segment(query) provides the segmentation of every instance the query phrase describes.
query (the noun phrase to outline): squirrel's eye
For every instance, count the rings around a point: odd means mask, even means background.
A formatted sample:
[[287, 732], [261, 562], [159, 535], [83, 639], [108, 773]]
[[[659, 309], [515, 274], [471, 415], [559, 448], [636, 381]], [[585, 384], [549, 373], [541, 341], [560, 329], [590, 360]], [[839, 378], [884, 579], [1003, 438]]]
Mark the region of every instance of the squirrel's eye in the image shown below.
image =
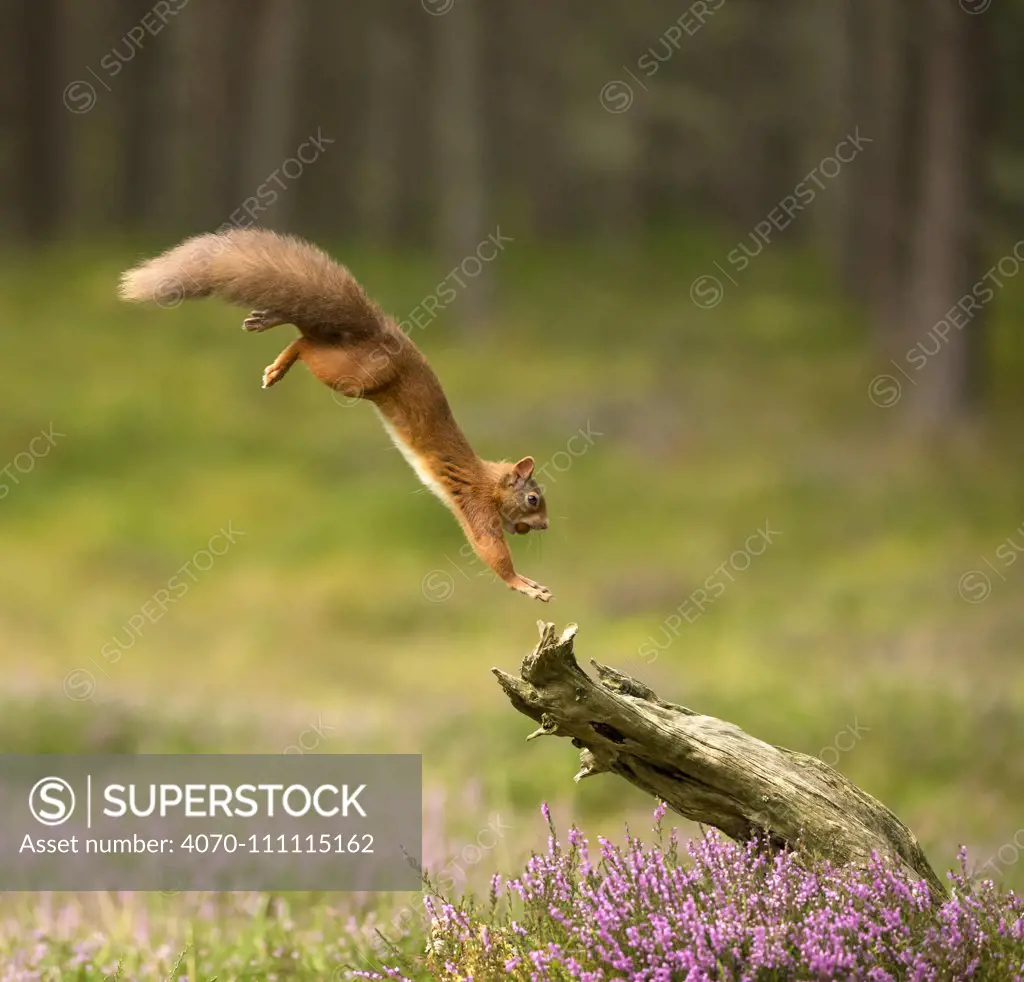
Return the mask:
[[534, 493], [528, 494], [526, 499], [527, 503], [530, 507], [535, 507], [539, 504], [539, 499], [538, 495]]

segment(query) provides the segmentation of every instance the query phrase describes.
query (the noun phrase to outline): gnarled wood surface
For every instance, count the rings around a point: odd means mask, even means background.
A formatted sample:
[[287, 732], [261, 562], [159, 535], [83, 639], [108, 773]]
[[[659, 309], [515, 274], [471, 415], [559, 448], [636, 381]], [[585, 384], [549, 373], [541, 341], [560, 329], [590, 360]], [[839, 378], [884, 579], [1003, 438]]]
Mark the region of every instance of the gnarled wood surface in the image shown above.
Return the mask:
[[596, 682], [579, 667], [573, 648], [577, 625], [570, 625], [560, 636], [552, 623], [539, 622], [540, 642], [523, 662], [518, 678], [495, 668], [494, 673], [515, 708], [542, 725], [528, 739], [545, 735], [567, 737], [580, 749], [581, 768], [574, 780], [606, 772], [619, 775], [690, 820], [714, 826], [738, 842], [759, 836], [776, 847], [788, 846], [841, 864], [866, 862], [874, 851], [895, 858], [943, 895], [946, 889], [926, 859], [913, 833], [887, 808], [816, 757], [767, 744], [730, 723], [660, 699], [649, 687], [593, 660]]

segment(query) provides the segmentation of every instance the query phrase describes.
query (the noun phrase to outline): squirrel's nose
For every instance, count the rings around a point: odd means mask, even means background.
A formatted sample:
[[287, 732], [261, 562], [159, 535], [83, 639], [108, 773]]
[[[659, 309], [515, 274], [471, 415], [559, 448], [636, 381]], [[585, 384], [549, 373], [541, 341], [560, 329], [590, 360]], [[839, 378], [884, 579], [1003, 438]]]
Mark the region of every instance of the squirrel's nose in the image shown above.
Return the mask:
[[548, 520], [544, 519], [543, 521], [538, 523], [535, 527], [538, 530], [548, 530]]

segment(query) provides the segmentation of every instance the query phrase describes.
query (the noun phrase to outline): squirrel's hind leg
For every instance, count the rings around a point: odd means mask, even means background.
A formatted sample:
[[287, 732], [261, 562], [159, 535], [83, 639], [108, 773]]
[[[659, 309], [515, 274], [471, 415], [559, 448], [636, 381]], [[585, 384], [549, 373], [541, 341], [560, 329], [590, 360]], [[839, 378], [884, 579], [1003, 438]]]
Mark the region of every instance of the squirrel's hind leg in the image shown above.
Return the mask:
[[261, 332], [289, 322], [287, 320], [272, 314], [268, 311], [262, 310], [253, 310], [243, 322], [242, 329], [249, 332]]
[[262, 381], [262, 388], [268, 388], [277, 383], [288, 371], [301, 356], [303, 338], [298, 338], [286, 347], [278, 356], [275, 361], [264, 369]]

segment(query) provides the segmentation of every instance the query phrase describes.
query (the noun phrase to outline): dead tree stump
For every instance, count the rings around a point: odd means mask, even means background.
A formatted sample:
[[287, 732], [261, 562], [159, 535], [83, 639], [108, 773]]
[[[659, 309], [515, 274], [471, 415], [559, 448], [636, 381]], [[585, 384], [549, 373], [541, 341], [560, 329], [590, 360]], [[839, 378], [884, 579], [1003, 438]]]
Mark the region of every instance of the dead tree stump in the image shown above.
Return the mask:
[[592, 660], [597, 682], [581, 669], [572, 650], [577, 627], [570, 624], [560, 636], [552, 623], [539, 622], [540, 642], [522, 663], [519, 679], [494, 668], [493, 672], [516, 709], [541, 724], [527, 739], [546, 735], [566, 737], [580, 750], [581, 768], [574, 780], [606, 772], [619, 775], [690, 820], [714, 826], [736, 841], [744, 842], [756, 837], [776, 848], [788, 847], [840, 864], [868, 862], [873, 851], [894, 859], [945, 896], [945, 887], [929, 863], [910, 829], [882, 804], [816, 757], [765, 743], [735, 725], [660, 699], [648, 686]]

